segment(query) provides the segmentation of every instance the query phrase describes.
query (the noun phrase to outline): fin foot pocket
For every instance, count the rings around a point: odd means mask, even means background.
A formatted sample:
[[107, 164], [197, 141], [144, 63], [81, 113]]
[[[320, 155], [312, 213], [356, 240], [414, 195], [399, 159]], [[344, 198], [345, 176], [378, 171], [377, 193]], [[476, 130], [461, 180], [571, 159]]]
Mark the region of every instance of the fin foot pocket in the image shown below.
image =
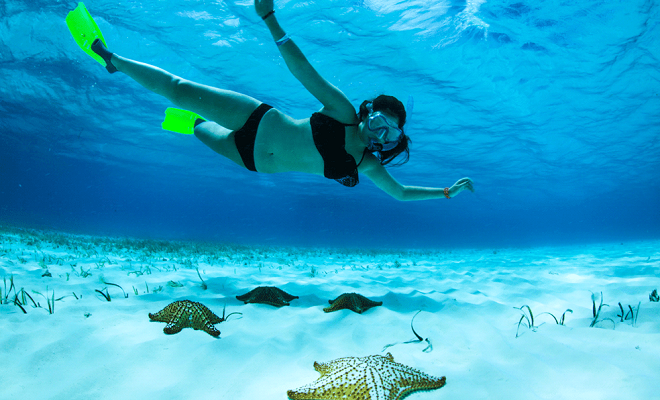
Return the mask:
[[97, 38], [93, 42], [91, 47], [92, 51], [100, 56], [104, 60], [106, 64], [106, 68], [109, 73], [114, 73], [118, 71], [111, 61], [111, 56], [112, 58], [113, 53], [109, 51], [101, 40]]

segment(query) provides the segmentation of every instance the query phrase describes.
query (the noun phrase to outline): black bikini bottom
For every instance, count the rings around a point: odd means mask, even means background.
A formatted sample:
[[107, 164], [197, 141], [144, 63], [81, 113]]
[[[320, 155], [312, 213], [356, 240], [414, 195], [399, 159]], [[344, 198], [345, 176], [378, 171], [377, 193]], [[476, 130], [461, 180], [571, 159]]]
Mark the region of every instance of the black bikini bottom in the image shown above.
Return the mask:
[[254, 157], [254, 150], [258, 127], [261, 120], [267, 111], [274, 107], [263, 103], [261, 103], [250, 116], [244, 125], [239, 129], [234, 132], [234, 138], [237, 149], [246, 168], [251, 171], [257, 171], [256, 169]]

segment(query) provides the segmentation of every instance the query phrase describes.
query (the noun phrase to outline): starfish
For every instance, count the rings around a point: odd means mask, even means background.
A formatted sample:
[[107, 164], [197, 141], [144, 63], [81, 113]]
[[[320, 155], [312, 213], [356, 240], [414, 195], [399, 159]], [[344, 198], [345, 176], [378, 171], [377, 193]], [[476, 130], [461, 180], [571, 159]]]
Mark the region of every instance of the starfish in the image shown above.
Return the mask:
[[276, 287], [264, 286], [260, 286], [245, 294], [236, 297], [239, 301], [244, 301], [245, 304], [250, 303], [259, 303], [272, 305], [278, 307], [290, 305], [290, 300], [297, 299], [300, 297], [291, 295]]
[[184, 328], [191, 327], [196, 330], [202, 330], [217, 338], [221, 334], [213, 325], [225, 321], [224, 310], [222, 319], [216, 315], [201, 303], [185, 300], [172, 302], [162, 310], [154, 314], [149, 313], [149, 318], [153, 321], [166, 322], [167, 326], [163, 329], [166, 334], [175, 334], [179, 332]]
[[328, 312], [336, 311], [342, 309], [349, 309], [360, 314], [375, 306], [380, 306], [384, 303], [373, 301], [357, 293], [345, 293], [333, 300], [328, 301], [332, 306], [323, 309], [323, 311]]
[[321, 375], [315, 382], [287, 392], [288, 397], [293, 400], [312, 400], [316, 399], [339, 400], [399, 400], [416, 391], [437, 389], [443, 387], [446, 381], [446, 377], [436, 378], [422, 372], [394, 361], [393, 356], [388, 352], [386, 356], [376, 355], [361, 357], [351, 357], [341, 358], [325, 363], [314, 363], [314, 367]]

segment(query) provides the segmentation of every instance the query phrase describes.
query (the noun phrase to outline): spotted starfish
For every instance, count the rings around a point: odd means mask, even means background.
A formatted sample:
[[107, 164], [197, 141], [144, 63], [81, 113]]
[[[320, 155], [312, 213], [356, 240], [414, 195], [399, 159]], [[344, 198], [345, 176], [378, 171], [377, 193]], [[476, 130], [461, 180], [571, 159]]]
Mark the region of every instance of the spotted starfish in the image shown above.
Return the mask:
[[393, 356], [388, 352], [386, 356], [376, 355], [364, 357], [351, 357], [341, 358], [325, 363], [314, 363], [314, 367], [321, 375], [315, 382], [287, 392], [288, 397], [293, 400], [312, 400], [316, 399], [339, 400], [400, 400], [414, 391], [429, 390], [440, 388], [445, 385], [446, 377], [436, 378], [422, 372], [394, 361]]
[[297, 299], [300, 297], [291, 295], [276, 287], [260, 286], [245, 294], [236, 297], [239, 301], [244, 301], [245, 304], [250, 303], [259, 303], [272, 305], [278, 307], [290, 305], [290, 300]]
[[323, 309], [323, 311], [328, 312], [336, 311], [342, 309], [349, 309], [360, 314], [375, 306], [380, 306], [384, 303], [373, 301], [357, 293], [346, 293], [341, 295], [334, 300], [330, 300], [329, 302], [331, 306]]
[[225, 318], [220, 318], [208, 309], [207, 307], [200, 303], [187, 300], [173, 302], [160, 311], [154, 314], [149, 313], [149, 320], [168, 323], [164, 330], [165, 334], [175, 334], [181, 331], [183, 328], [190, 327], [196, 330], [202, 330], [217, 338], [221, 333], [213, 325], [225, 321]]

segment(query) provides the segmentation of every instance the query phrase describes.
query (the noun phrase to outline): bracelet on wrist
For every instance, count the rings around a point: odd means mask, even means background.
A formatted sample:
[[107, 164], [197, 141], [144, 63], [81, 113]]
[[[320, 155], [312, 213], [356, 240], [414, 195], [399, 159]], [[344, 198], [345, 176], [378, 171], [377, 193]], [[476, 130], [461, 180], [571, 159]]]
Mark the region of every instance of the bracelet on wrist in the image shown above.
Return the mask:
[[449, 193], [449, 189], [450, 188], [446, 187], [444, 189], [444, 196], [448, 199], [450, 199]]
[[286, 33], [283, 37], [275, 41], [275, 42], [278, 47], [281, 46], [290, 40], [291, 40], [291, 37], [287, 34]]
[[263, 19], [264, 21], [269, 17], [275, 13], [275, 12], [276, 11], [272, 10], [270, 11], [262, 17], [262, 21]]

